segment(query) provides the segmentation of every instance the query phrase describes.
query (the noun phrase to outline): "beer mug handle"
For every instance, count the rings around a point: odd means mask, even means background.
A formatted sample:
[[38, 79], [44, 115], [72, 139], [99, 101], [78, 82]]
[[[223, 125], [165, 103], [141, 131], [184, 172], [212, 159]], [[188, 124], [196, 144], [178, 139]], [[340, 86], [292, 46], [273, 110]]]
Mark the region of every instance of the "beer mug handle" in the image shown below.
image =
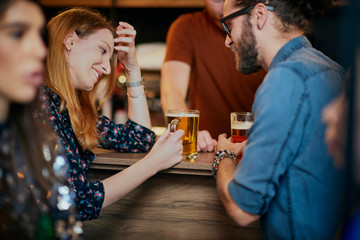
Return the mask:
[[170, 124], [170, 132], [175, 132], [177, 129], [177, 124], [179, 123], [180, 119], [173, 119]]

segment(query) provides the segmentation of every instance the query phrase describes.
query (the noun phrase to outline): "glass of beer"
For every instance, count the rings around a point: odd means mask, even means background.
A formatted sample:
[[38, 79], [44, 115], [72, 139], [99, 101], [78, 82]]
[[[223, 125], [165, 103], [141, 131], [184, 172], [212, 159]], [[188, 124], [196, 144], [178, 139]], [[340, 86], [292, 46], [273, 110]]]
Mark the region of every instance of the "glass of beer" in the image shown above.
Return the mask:
[[193, 160], [197, 158], [197, 139], [199, 124], [200, 111], [196, 110], [166, 110], [165, 113], [165, 118], [166, 126], [170, 125], [170, 130], [173, 132], [178, 129], [182, 129], [184, 131], [184, 135], [182, 139], [183, 141], [183, 159], [189, 159]]
[[[231, 122], [231, 134], [233, 143], [239, 143], [245, 141], [247, 138], [247, 134], [254, 121], [254, 118], [252, 113], [248, 112], [232, 112], [231, 114], [230, 112]], [[242, 157], [242, 153], [240, 153], [238, 157], [239, 160]]]

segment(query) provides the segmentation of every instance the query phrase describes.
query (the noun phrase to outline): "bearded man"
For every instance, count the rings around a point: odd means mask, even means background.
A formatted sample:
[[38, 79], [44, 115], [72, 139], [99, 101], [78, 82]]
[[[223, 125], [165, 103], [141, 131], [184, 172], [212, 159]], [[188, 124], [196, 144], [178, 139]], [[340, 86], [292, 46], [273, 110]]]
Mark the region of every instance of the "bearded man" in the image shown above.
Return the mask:
[[[225, 0], [223, 12], [225, 17], [220, 20], [227, 33], [225, 44], [234, 52], [237, 70], [247, 75], [263, 68], [267, 73], [255, 96], [253, 109], [255, 121], [248, 133], [248, 141], [243, 144], [233, 144], [231, 138], [227, 139], [225, 134], [219, 136], [213, 171], [216, 177], [219, 195], [229, 215], [241, 226], [245, 226], [260, 218], [264, 239], [333, 239], [341, 220], [342, 208], [342, 188], [343, 172], [335, 167], [332, 160], [327, 153], [327, 147], [323, 140], [325, 127], [321, 120], [322, 109], [340, 93], [343, 87], [345, 74], [342, 67], [312, 47], [305, 35], [308, 31], [313, 17], [331, 4], [331, 0], [303, 0], [299, 1], [285, 0]], [[237, 166], [235, 157], [243, 150], [243, 158]]]

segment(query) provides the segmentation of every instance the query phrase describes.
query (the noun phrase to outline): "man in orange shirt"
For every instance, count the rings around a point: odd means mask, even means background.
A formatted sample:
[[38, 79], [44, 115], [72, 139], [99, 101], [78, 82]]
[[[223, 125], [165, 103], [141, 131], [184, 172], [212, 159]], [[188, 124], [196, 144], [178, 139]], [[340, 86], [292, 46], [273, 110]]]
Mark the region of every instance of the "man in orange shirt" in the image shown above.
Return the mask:
[[[224, 0], [205, 0], [206, 8], [202, 11], [182, 15], [174, 21], [169, 30], [167, 37], [167, 51], [161, 74], [161, 100], [163, 110], [176, 109], [195, 109], [200, 110], [200, 131], [198, 135], [198, 150], [207, 151], [213, 151], [216, 141], [212, 139], [217, 137], [220, 133], [230, 134], [230, 112], [237, 111], [251, 111], [255, 92], [263, 79], [265, 72], [263, 71], [249, 75], [244, 75], [236, 71], [234, 64], [234, 54], [223, 45], [226, 34], [220, 23]], [[189, 108], [186, 102], [187, 96], [189, 101]]]

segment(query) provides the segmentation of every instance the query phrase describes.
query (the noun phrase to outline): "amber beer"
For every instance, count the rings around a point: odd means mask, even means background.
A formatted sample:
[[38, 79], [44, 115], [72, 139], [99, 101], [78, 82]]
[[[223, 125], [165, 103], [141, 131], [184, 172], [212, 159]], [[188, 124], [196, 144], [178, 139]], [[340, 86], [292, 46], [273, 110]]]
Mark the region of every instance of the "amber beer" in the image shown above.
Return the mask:
[[197, 139], [199, 123], [200, 112], [197, 110], [169, 110], [165, 112], [166, 127], [169, 124], [171, 124], [171, 129], [174, 131], [178, 129], [184, 130], [183, 143], [183, 159], [197, 159]]
[[[230, 114], [231, 120], [231, 134], [233, 143], [239, 143], [244, 141], [247, 140], [247, 135], [248, 131], [251, 127], [254, 121], [253, 114], [249, 112], [233, 112]], [[238, 159], [242, 158], [242, 153], [240, 153], [238, 157]]]
[[232, 123], [231, 132], [233, 142], [236, 143], [242, 142], [246, 140], [247, 138], [247, 133], [251, 126], [252, 126], [252, 122], [234, 122], [236, 123]]

